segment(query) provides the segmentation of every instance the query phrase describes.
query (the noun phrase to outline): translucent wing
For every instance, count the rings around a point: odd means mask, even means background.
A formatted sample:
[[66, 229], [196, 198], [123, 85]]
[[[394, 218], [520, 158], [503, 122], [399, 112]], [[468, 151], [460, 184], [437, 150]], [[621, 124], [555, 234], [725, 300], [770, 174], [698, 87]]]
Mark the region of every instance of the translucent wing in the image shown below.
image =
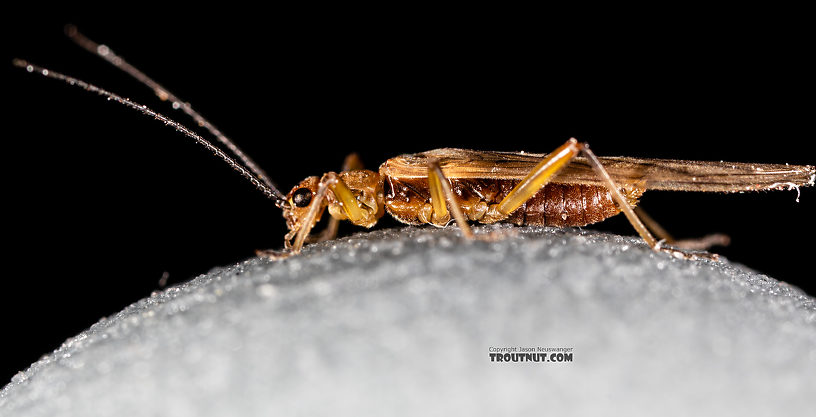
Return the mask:
[[[727, 192], [768, 190], [813, 185], [816, 174], [815, 167], [780, 164], [765, 164], [659, 159], [645, 159], [625, 157], [600, 157], [601, 161], [617, 184], [655, 190]], [[485, 151], [445, 148], [416, 154], [402, 155], [387, 161], [379, 168], [382, 174], [398, 178], [417, 178], [427, 176], [427, 161], [432, 158], [437, 159], [446, 176], [454, 178], [522, 179], [546, 154]], [[567, 184], [604, 185], [584, 158], [578, 157], [554, 177], [552, 182]]]

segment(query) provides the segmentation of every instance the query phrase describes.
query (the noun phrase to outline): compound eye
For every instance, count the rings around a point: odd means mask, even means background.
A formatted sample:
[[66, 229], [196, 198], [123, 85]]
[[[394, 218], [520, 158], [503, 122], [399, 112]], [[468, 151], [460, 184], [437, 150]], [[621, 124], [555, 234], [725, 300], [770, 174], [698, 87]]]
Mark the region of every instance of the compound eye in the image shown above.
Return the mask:
[[300, 188], [295, 191], [293, 195], [292, 200], [295, 206], [303, 208], [308, 206], [311, 201], [312, 197], [312, 191], [307, 188]]

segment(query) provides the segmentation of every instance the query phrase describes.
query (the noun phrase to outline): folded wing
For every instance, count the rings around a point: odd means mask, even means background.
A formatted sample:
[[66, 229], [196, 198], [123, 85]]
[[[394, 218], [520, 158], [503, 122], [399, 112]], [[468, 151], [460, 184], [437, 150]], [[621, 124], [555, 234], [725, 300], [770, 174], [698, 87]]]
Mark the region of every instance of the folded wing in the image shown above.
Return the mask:
[[[630, 185], [652, 190], [728, 192], [770, 190], [813, 185], [816, 178], [816, 168], [808, 165], [767, 164], [632, 158], [628, 157], [600, 157], [601, 161], [617, 184], [623, 186]], [[432, 158], [437, 160], [448, 178], [522, 179], [546, 154], [485, 151], [445, 148], [416, 154], [404, 155], [390, 159], [379, 168], [382, 174], [398, 178], [418, 178], [427, 176], [427, 161]], [[603, 185], [585, 158], [577, 157], [552, 179], [553, 183], [570, 184]]]

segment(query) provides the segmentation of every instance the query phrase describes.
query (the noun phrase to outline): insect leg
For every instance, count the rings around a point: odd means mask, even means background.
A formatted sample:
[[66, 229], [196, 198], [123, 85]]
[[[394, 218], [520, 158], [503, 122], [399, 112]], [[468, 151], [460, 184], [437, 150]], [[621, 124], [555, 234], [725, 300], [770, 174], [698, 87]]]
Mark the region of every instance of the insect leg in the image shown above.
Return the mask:
[[667, 231], [658, 223], [646, 212], [641, 207], [637, 206], [638, 207], [634, 207], [634, 211], [648, 229], [659, 239], [668, 243], [672, 243], [676, 241], [673, 236]]
[[340, 202], [349, 220], [354, 223], [364, 219], [365, 214], [363, 209], [353, 193], [342, 179], [335, 172], [330, 172], [322, 176], [319, 184], [318, 189], [313, 198], [309, 210], [299, 226], [292, 248], [292, 253], [298, 253], [302, 248], [311, 230], [317, 221], [322, 210], [324, 209], [328, 191], [331, 191]]
[[564, 144], [548, 155], [521, 181], [497, 205], [490, 207], [487, 216], [493, 220], [497, 221], [507, 217], [533, 196], [550, 181], [552, 177], [556, 174], [571, 160], [579, 153], [582, 147], [573, 137]]
[[[330, 216], [327, 227], [319, 234], [308, 238], [306, 243], [316, 243], [335, 239], [337, 235], [339, 226], [340, 220]], [[359, 157], [356, 153], [351, 153], [345, 158], [342, 171], [346, 171], [363, 169], [363, 165]]]
[[[299, 220], [296, 228], [294, 228], [287, 233], [284, 239], [285, 251], [267, 250], [256, 250], [256, 255], [265, 257], [276, 260], [283, 259], [300, 252], [310, 233], [321, 213], [326, 207], [327, 192], [332, 184], [337, 181], [336, 174], [332, 172], [324, 174], [319, 183], [318, 188], [313, 197], [309, 206], [309, 210], [303, 218]], [[294, 243], [290, 242], [294, 237]]]
[[713, 246], [728, 246], [730, 242], [730, 237], [724, 234], [716, 233], [693, 239], [685, 239], [677, 240], [670, 234], [646, 212], [640, 206], [636, 206], [634, 211], [650, 231], [659, 239], [672, 246], [684, 249], [695, 250], [706, 250]]
[[578, 148], [589, 161], [593, 169], [603, 181], [618, 206], [638, 233], [653, 250], [665, 252], [675, 257], [687, 259], [694, 259], [703, 258], [715, 260], [719, 258], [717, 254], [699, 253], [689, 253], [682, 250], [668, 247], [663, 247], [660, 242], [655, 239], [627, 201], [616, 184], [595, 154], [589, 148], [588, 144], [584, 143], [580, 143], [574, 142]]
[[332, 173], [327, 173], [321, 178], [318, 189], [313, 198], [307, 215], [301, 220], [294, 242], [291, 248], [291, 253], [295, 254], [300, 252], [311, 230], [314, 226], [320, 213], [325, 207], [324, 203], [330, 186], [337, 181], [336, 174]]
[[474, 236], [465, 216], [464, 215], [454, 193], [452, 191], [449, 180], [445, 176], [436, 160], [431, 160], [428, 164], [428, 178], [433, 208], [433, 216], [440, 218], [446, 218], [448, 215], [447, 205], [449, 205], [454, 218], [466, 238], [473, 238]]
[[359, 170], [365, 168], [361, 161], [358, 154], [352, 153], [345, 158], [343, 166], [341, 171]]
[[615, 182], [586, 143], [579, 143], [576, 139], [572, 138], [563, 145], [548, 155], [535, 167], [531, 171], [500, 203], [489, 208], [486, 217], [499, 220], [508, 216], [533, 196], [543, 187], [568, 163], [579, 153], [583, 153], [587, 158], [596, 174], [602, 179], [613, 199], [637, 232], [653, 250], [665, 252], [680, 258], [690, 259], [699, 258], [718, 259], [717, 254], [691, 254], [678, 249], [663, 247], [661, 242], [652, 235], [623, 195]]

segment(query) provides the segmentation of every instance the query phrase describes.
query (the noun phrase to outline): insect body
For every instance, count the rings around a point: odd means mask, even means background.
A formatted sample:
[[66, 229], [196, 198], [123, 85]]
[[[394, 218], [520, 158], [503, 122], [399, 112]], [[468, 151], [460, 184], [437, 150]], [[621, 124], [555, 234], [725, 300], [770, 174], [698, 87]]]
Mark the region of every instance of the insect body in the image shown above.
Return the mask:
[[[426, 223], [441, 225], [446, 219], [433, 218], [433, 206], [427, 203], [430, 199], [427, 178], [421, 175], [422, 167], [426, 167], [430, 161], [436, 160], [448, 178], [462, 210], [468, 220], [493, 224], [497, 219], [487, 215], [490, 206], [501, 202], [536, 164], [547, 156], [504, 152], [481, 152], [459, 149], [439, 149], [414, 155], [406, 155], [388, 160], [380, 169], [387, 188], [385, 203], [388, 212], [402, 222], [415, 225]], [[556, 176], [553, 180], [532, 196], [519, 208], [501, 220], [519, 225], [566, 226], [583, 226], [599, 222], [619, 212], [606, 188], [602, 185], [585, 184], [557, 181], [560, 176]], [[633, 207], [643, 190], [631, 187], [624, 192]], [[504, 165], [514, 160], [518, 163], [515, 171]]]
[[[338, 220], [349, 220], [358, 226], [371, 227], [386, 212], [401, 222], [412, 225], [428, 224], [444, 227], [454, 220], [447, 209], [451, 201], [445, 202], [444, 192], [438, 190], [439, 197], [434, 197], [435, 186], [430, 183], [433, 176], [428, 174], [428, 167], [437, 162], [449, 182], [455, 204], [466, 220], [484, 223], [509, 222], [519, 225], [568, 226], [582, 226], [599, 222], [620, 212], [613, 200], [611, 193], [602, 185], [573, 183], [560, 181], [548, 183], [509, 215], [495, 214], [496, 206], [510, 194], [523, 178], [524, 168], [528, 171], [546, 156], [503, 152], [483, 152], [460, 149], [438, 149], [418, 154], [404, 155], [390, 159], [380, 166], [379, 172], [364, 170], [352, 170], [332, 175], [335, 181], [340, 181], [351, 190], [361, 211], [360, 215], [346, 213], [345, 207], [354, 206], [355, 202], [347, 203], [337, 196], [337, 189], [325, 196], [326, 204], [332, 217]], [[293, 189], [287, 196], [291, 206], [283, 210], [291, 232], [290, 238], [305, 224], [299, 220], [307, 217], [311, 200], [319, 191], [319, 177], [309, 177]], [[635, 186], [621, 190], [633, 207], [644, 190]], [[521, 162], [514, 173], [498, 166], [514, 159]], [[435, 200], [444, 202], [435, 208]], [[321, 217], [319, 210], [315, 222]]]
[[[484, 223], [509, 222], [520, 225], [581, 226], [599, 222], [623, 211], [637, 231], [652, 248], [683, 257], [699, 257], [678, 249], [662, 247], [647, 229], [662, 230], [634, 210], [642, 194], [648, 190], [727, 192], [768, 190], [813, 185], [815, 173], [812, 166], [668, 160], [613, 157], [598, 158], [584, 145], [572, 139], [550, 155], [506, 152], [490, 152], [459, 149], [440, 149], [392, 158], [381, 165], [378, 172], [358, 169], [326, 174], [323, 178], [309, 177], [291, 190], [283, 209], [290, 231], [286, 239], [286, 247], [295, 252], [300, 250], [308, 232], [327, 207], [334, 220], [348, 220], [359, 226], [372, 227], [385, 211], [401, 222], [414, 225], [430, 224], [442, 227], [455, 220], [467, 236], [472, 236], [467, 221]], [[582, 151], [587, 157], [576, 157]]]
[[[517, 224], [556, 226], [581, 226], [598, 222], [622, 212], [651, 249], [686, 258], [717, 256], [689, 253], [680, 248], [666, 247], [651, 234], [650, 230], [663, 239], [671, 240], [659, 226], [635, 208], [641, 195], [648, 190], [727, 192], [770, 190], [813, 185], [816, 172], [812, 166], [761, 164], [596, 157], [587, 144], [571, 139], [549, 154], [537, 154], [440, 149], [388, 159], [377, 171], [365, 170], [355, 156], [348, 157], [341, 173], [331, 172], [304, 180], [284, 195], [260, 168], [229, 139], [183, 101], [133, 67], [106, 47], [95, 43], [69, 26], [66, 33], [79, 45], [97, 54], [151, 88], [163, 100], [169, 100], [213, 135], [228, 151], [223, 150], [189, 129], [143, 106], [79, 80], [18, 60], [14, 64], [102, 95], [157, 119], [183, 133], [211, 151], [252, 183], [281, 208], [289, 231], [285, 238], [286, 253], [267, 251], [261, 252], [272, 257], [298, 253], [308, 241], [332, 239], [336, 236], [338, 222], [345, 219], [358, 226], [372, 227], [386, 212], [406, 224], [431, 224], [442, 228], [455, 220], [466, 238], [473, 238], [468, 221], [485, 223], [510, 222]], [[319, 235], [310, 238], [311, 231], [327, 209], [332, 218], [327, 229]]]

